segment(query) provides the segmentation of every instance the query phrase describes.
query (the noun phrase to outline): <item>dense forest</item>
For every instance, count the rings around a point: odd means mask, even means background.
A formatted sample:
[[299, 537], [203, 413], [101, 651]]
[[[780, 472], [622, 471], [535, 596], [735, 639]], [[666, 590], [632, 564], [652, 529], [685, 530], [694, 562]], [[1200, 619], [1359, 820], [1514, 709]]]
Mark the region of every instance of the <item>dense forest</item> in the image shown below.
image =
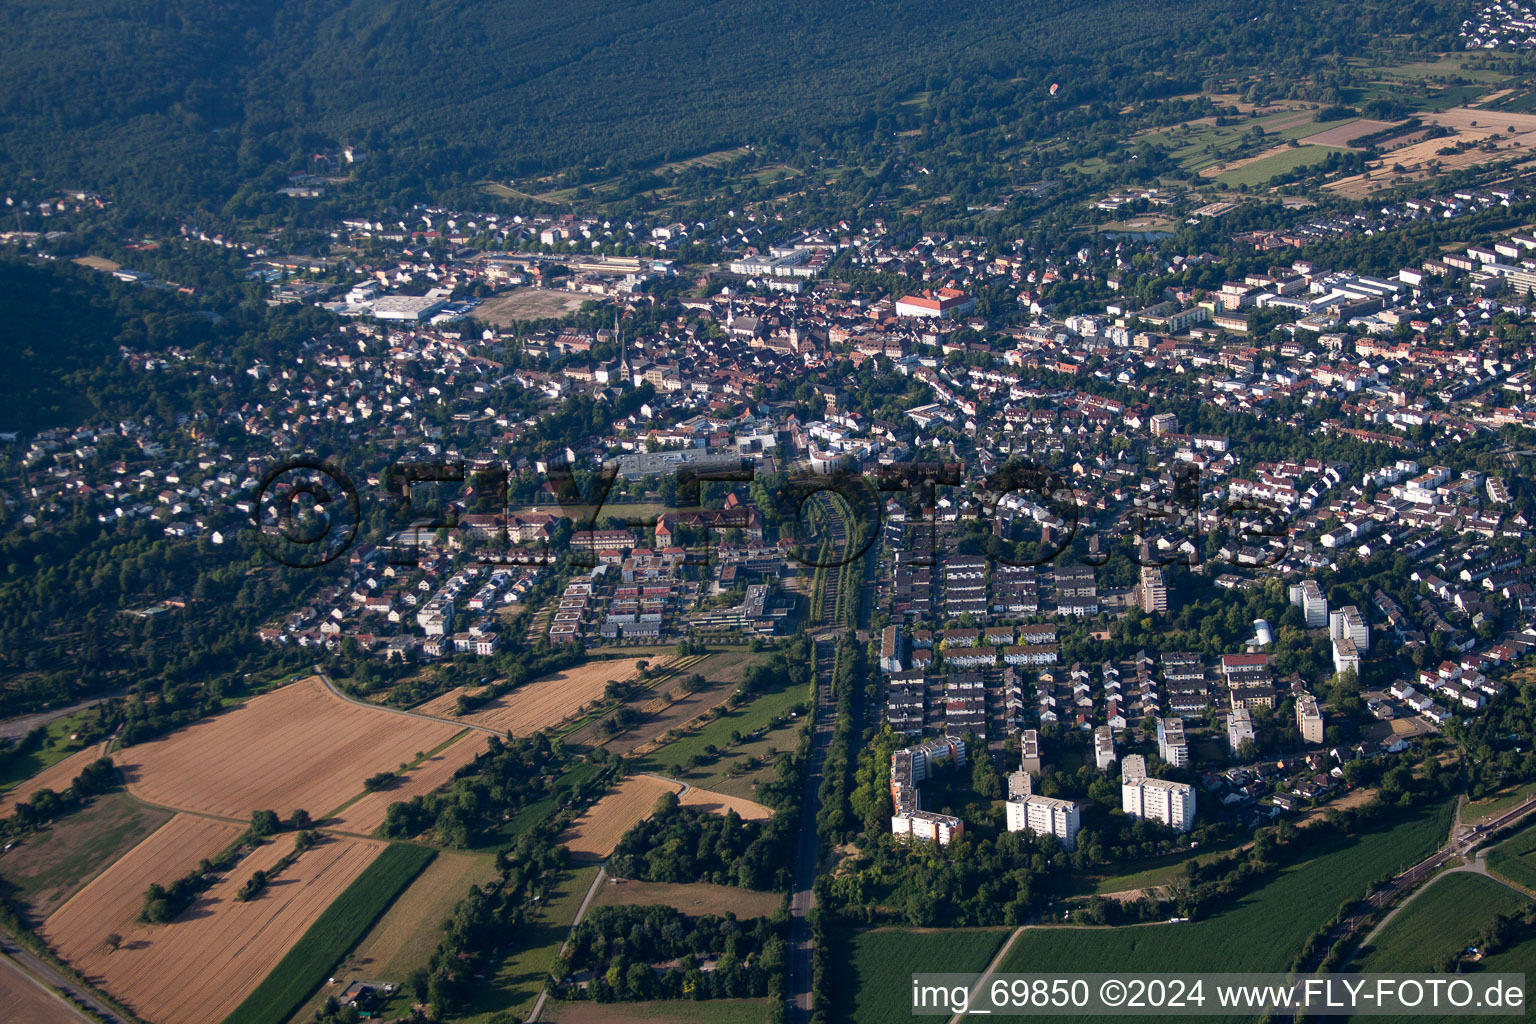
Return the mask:
[[[1237, 7], [1206, 0], [1151, 6], [1120, 0], [950, 5], [924, 0], [893, 6], [850, 1], [777, 0], [754, 8], [664, 0], [590, 7], [539, 0], [518, 5], [450, 0], [403, 5], [377, 0], [125, 4], [111, 0], [19, 0], [0, 11], [6, 49], [0, 68], [0, 175], [85, 188], [215, 213], [281, 185], [282, 175], [324, 149], [354, 145], [365, 160], [348, 167], [384, 198], [465, 188], [480, 180], [564, 171], [569, 183], [605, 178], [729, 145], [777, 146], [807, 158], [889, 143], [895, 131], [918, 129], [914, 147], [954, 152], [956, 167], [967, 166], [989, 125], [1026, 139], [1049, 137], [1076, 120], [1114, 125], [1120, 107], [1196, 92], [1211, 75], [1251, 72], [1260, 53], [1269, 69], [1334, 100], [1315, 73], [1395, 36], [1416, 49], [1449, 44], [1462, 9], [1444, 2], [1334, 4], [1269, 1]], [[1295, 24], [1318, 25], [1318, 32], [1292, 32]]]

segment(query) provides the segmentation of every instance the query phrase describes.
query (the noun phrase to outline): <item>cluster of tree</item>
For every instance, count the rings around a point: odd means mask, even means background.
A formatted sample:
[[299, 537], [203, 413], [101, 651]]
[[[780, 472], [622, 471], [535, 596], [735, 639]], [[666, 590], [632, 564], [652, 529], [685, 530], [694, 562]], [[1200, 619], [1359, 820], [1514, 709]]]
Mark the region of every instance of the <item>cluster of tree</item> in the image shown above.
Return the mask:
[[863, 711], [866, 705], [867, 689], [873, 681], [872, 668], [864, 646], [857, 643], [850, 634], [839, 647], [832, 680], [833, 712], [834, 729], [823, 766], [823, 779], [820, 791], [817, 830], [822, 841], [831, 845], [847, 841], [858, 830], [850, 799], [854, 789], [858, 750], [864, 737]]
[[365, 792], [376, 792], [388, 788], [393, 785], [398, 776], [397, 772], [382, 771], [372, 775], [365, 779], [363, 784]]
[[589, 969], [594, 977], [587, 995], [599, 1002], [669, 998], [707, 999], [757, 997], [782, 993], [787, 975], [787, 944], [784, 937], [785, 914], [739, 922], [734, 915], [691, 917], [672, 907], [615, 906], [594, 908], [572, 932], [570, 944], [550, 972], [557, 982], [567, 982], [573, 973]]
[[254, 898], [267, 888], [272, 878], [276, 877], [294, 863], [300, 855], [314, 846], [321, 838], [321, 833], [313, 829], [305, 829], [296, 832], [293, 849], [268, 869], [258, 869], [236, 894], [237, 901], [247, 901]]
[[776, 827], [778, 816], [766, 823], [744, 821], [733, 809], [722, 815], [681, 806], [676, 794], [669, 792], [660, 797], [650, 818], [639, 823], [620, 839], [607, 868], [615, 876], [649, 881], [682, 883], [700, 881], [765, 890], [787, 890], [792, 878], [794, 828], [787, 821]]
[[1454, 717], [1446, 724], [1445, 735], [1457, 744], [1466, 781], [1468, 797], [1475, 799], [1509, 785], [1536, 779], [1536, 751], [1531, 750], [1529, 738], [1536, 723], [1536, 688], [1511, 684], [1477, 716]]
[[[447, 789], [389, 805], [380, 833], [389, 838], [404, 838], [429, 833], [448, 845], [464, 847], [504, 823], [521, 809], [562, 791], [568, 800], [578, 800], [606, 785], [610, 774], [606, 771], [568, 791], [560, 789], [556, 776], [570, 759], [563, 749], [541, 732], [529, 737], [507, 740], [491, 737], [487, 751], [460, 769]], [[605, 752], [598, 750], [592, 757], [606, 763]]]
[[34, 830], [83, 805], [91, 796], [118, 788], [123, 782], [110, 758], [104, 757], [87, 764], [62, 793], [45, 788], [33, 793], [28, 799], [17, 804], [10, 815], [0, 822], [0, 835], [13, 835]]

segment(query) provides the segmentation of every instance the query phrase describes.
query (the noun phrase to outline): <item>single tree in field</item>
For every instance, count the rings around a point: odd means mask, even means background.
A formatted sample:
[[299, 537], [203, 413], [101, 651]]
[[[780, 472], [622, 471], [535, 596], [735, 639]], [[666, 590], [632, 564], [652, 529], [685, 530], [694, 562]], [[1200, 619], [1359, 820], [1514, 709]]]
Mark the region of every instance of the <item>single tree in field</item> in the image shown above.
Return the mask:
[[306, 810], [301, 808], [293, 810], [289, 820], [289, 827], [294, 830], [304, 830], [312, 827], [313, 823], [312, 819]]
[[122, 940], [122, 936], [117, 933], [109, 933], [105, 939], [105, 943], [110, 951], [115, 951], [121, 946]]
[[269, 810], [258, 810], [253, 813], [250, 826], [252, 834], [258, 837], [265, 837], [275, 834], [280, 828], [281, 822], [275, 811]]

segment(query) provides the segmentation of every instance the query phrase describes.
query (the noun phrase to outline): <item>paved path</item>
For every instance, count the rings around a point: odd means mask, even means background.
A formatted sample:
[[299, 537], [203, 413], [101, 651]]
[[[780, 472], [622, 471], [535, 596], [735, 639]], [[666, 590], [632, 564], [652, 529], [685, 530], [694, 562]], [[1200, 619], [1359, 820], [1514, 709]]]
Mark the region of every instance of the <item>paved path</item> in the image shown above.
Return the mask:
[[789, 994], [792, 1021], [798, 1024], [808, 1022], [812, 1014], [813, 948], [808, 916], [815, 902], [813, 888], [820, 856], [820, 840], [816, 830], [822, 772], [834, 726], [834, 708], [831, 691], [831, 680], [836, 648], [835, 634], [824, 634], [815, 639], [817, 686], [815, 724], [806, 772], [791, 903], [791, 940]]
[[[993, 959], [988, 965], [969, 994], [967, 1006], [981, 1005], [981, 996], [985, 989], [986, 983], [999, 967], [1008, 953], [1028, 926], [1018, 926], [1009, 936]], [[967, 1014], [957, 1013], [951, 1017], [949, 1024], [960, 1024]]]
[[[559, 953], [563, 955], [568, 947], [575, 928], [583, 919], [596, 895], [607, 879], [605, 867], [600, 867], [574, 917]], [[548, 996], [547, 986], [541, 990], [527, 1019], [531, 1024], [538, 1021]]]

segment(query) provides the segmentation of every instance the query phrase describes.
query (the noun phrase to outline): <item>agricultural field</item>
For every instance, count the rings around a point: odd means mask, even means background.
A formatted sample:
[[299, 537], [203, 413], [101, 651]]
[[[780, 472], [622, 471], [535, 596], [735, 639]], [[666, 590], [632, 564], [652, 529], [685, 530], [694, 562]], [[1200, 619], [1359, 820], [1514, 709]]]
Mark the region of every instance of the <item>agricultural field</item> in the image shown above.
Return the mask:
[[457, 688], [412, 709], [419, 713], [487, 727], [521, 736], [558, 725], [576, 714], [580, 708], [601, 699], [608, 681], [627, 681], [635, 676], [639, 661], [649, 661], [653, 667], [660, 667], [659, 659], [622, 658], [592, 661], [527, 683], [466, 715], [458, 716], [454, 713], [458, 698], [468, 687]]
[[14, 848], [0, 856], [0, 877], [14, 887], [14, 897], [26, 906], [29, 916], [41, 921], [91, 878], [170, 820], [172, 813], [143, 805], [121, 792], [94, 797], [88, 806], [62, 818], [43, 831], [24, 837]]
[[224, 1024], [280, 1024], [310, 995], [322, 986], [334, 965], [380, 917], [402, 889], [410, 883], [434, 857], [433, 849], [397, 842], [386, 847], [316, 919], [264, 979], [229, 1016]]
[[579, 309], [591, 296], [584, 293], [531, 287], [518, 287], [509, 292], [487, 299], [475, 311], [476, 318], [499, 327], [506, 327], [522, 321], [559, 318]]
[[1512, 914], [1530, 902], [1524, 895], [1497, 881], [1470, 872], [1458, 872], [1435, 879], [1393, 918], [1369, 946], [1361, 948], [1349, 969], [1360, 973], [1387, 972], [1430, 972], [1440, 970], [1443, 958], [1462, 949], [1479, 936], [1499, 913]]
[[1231, 187], [1245, 184], [1251, 186], [1262, 185], [1275, 175], [1289, 173], [1300, 168], [1323, 162], [1331, 154], [1345, 151], [1339, 147], [1322, 145], [1303, 145], [1295, 147], [1286, 147], [1270, 152], [1251, 162], [1246, 162], [1223, 173], [1214, 180], [1219, 184]]
[[468, 1015], [459, 1018], [469, 1024], [500, 1024], [504, 1020], [524, 1020], [544, 985], [548, 970], [563, 943], [598, 870], [595, 866], [573, 868], [563, 874], [535, 919], [519, 933], [519, 946], [501, 964], [472, 1002]]
[[1346, 147], [1354, 139], [1381, 131], [1393, 126], [1396, 122], [1372, 120], [1362, 118], [1342, 122], [1333, 127], [1298, 139], [1304, 144]]
[[240, 825], [187, 815], [177, 815], [123, 855], [51, 915], [38, 930], [56, 950], [72, 948], [94, 952], [110, 932], [125, 936], [136, 926], [145, 891], [152, 882], [167, 883], [193, 870], [202, 858], [211, 858], [237, 840], [245, 829]]
[[364, 779], [380, 771], [392, 771], [445, 742], [459, 731], [457, 727], [366, 708], [333, 696], [318, 679], [309, 678], [256, 698], [235, 709], [143, 744], [117, 752], [113, 757], [126, 776], [130, 792], [144, 801], [166, 807], [247, 820], [255, 809], [273, 809], [284, 817], [299, 807], [319, 817], [361, 793]]
[[[497, 877], [494, 856], [441, 849], [429, 863], [328, 974], [336, 979], [335, 985], [322, 985], [288, 1018], [295, 1024], [308, 1024], [325, 999], [355, 980], [389, 980], [401, 982], [417, 967], [426, 965], [438, 943], [442, 924], [452, 916], [453, 909], [473, 885], [484, 886]], [[310, 930], [316, 933], [326, 922], [325, 917]], [[372, 866], [360, 882], [375, 874]], [[402, 996], [401, 1013], [409, 1010]], [[274, 984], [281, 974], [272, 977]]]
[[1491, 872], [1529, 889], [1536, 889], [1536, 826], [1520, 832], [1501, 842], [1486, 854], [1486, 865]]
[[490, 736], [482, 732], [467, 730], [444, 746], [410, 767], [394, 784], [371, 793], [365, 793], [344, 805], [325, 821], [326, 827], [370, 835], [382, 824], [389, 804], [409, 800], [418, 795], [424, 795], [451, 781], [457, 770], [488, 749]]
[[637, 823], [649, 816], [656, 802], [666, 792], [681, 792], [681, 785], [649, 776], [632, 775], [628, 777], [584, 812], [558, 839], [570, 849], [573, 860], [591, 862], [604, 860], [611, 854], [619, 839]]
[[[1391, 178], [1399, 174], [1391, 168], [1402, 167], [1409, 178], [1427, 177], [1432, 161], [1443, 171], [1457, 170], [1478, 165], [1494, 159], [1536, 158], [1536, 113], [1480, 109], [1459, 105], [1459, 100], [1421, 115], [1425, 122], [1442, 125], [1454, 133], [1449, 136], [1424, 140], [1390, 151], [1364, 175], [1330, 183], [1330, 188], [1346, 195], [1363, 195], [1366, 191], [1389, 184]], [[1462, 153], [1444, 154], [1440, 152], [1459, 143], [1470, 146]], [[1484, 144], [1493, 148], [1493, 152], [1483, 152]]]
[[36, 773], [14, 785], [0, 796], [0, 816], [9, 815], [19, 803], [25, 802], [35, 793], [43, 789], [50, 789], [56, 792], [63, 792], [86, 765], [106, 755], [108, 743], [104, 741], [69, 754], [41, 769]]
[[86, 1024], [90, 1019], [74, 1010], [50, 990], [19, 967], [9, 957], [0, 957], [0, 1005], [4, 1005], [7, 1024], [60, 1024], [64, 1022]]
[[454, 906], [476, 885], [483, 886], [497, 877], [495, 858], [489, 855], [442, 850], [369, 932], [337, 973], [350, 967], [360, 977], [402, 977], [414, 967], [425, 963], [437, 944], [440, 924], [451, 916]]
[[[1296, 841], [1313, 843], [1313, 856], [1282, 869], [1268, 884], [1240, 898], [1231, 908], [1199, 922], [1104, 928], [1049, 926], [1030, 928], [1017, 940], [1000, 968], [1006, 972], [1129, 970], [1284, 971], [1302, 945], [1344, 902], [1363, 893], [1368, 883], [1425, 857], [1441, 845], [1449, 834], [1452, 804], [1447, 802], [1414, 810], [1394, 826], [1352, 839], [1333, 836], [1314, 839], [1303, 833]], [[855, 961], [850, 995], [855, 1011], [837, 1018], [867, 1024], [891, 1019], [889, 1008], [881, 1001], [907, 986], [910, 973], [941, 963], [944, 970], [972, 970], [956, 966], [942, 939], [928, 945], [929, 957], [920, 962], [863, 954]], [[931, 933], [943, 937], [966, 935], [966, 931], [955, 930]]]
[[[298, 857], [257, 898], [238, 902], [234, 896], [256, 870], [268, 870], [293, 848], [293, 836], [285, 833], [255, 849], [219, 879], [186, 911], [168, 924], [144, 925], [135, 920], [143, 896], [142, 876], [103, 874], [46, 921], [40, 932], [61, 956], [139, 1014], [160, 1024], [217, 1024], [230, 1014], [263, 980], [320, 915], [385, 848], [382, 842], [329, 836]], [[180, 874], [156, 863], [149, 880], [169, 882]], [[109, 931], [121, 935], [122, 945], [113, 951], [104, 940]]]
[[[957, 973], [980, 973], [991, 962], [1013, 929], [1007, 927], [980, 929], [911, 929], [885, 928], [834, 933], [832, 954], [840, 977], [846, 981], [835, 989], [833, 1020], [881, 1024], [911, 1016], [910, 976], [914, 973], [932, 970]], [[1035, 970], [1029, 966], [1013, 970]]]
[[691, 916], [735, 914], [740, 919], [771, 915], [783, 904], [783, 897], [779, 894], [706, 883], [661, 883], [607, 878], [594, 897], [593, 906], [635, 905], [640, 906], [670, 906]]
[[735, 811], [743, 820], [756, 821], [765, 821], [772, 817], [773, 811], [766, 806], [744, 798], [731, 796], [695, 787], [691, 787], [679, 797], [682, 806], [724, 815], [729, 811]]
[[553, 1002], [547, 1003], [541, 1019], [561, 1024], [679, 1024], [759, 1024], [768, 1018], [768, 999], [718, 999], [714, 1000], [671, 1000], [599, 1004], [591, 1001]]

